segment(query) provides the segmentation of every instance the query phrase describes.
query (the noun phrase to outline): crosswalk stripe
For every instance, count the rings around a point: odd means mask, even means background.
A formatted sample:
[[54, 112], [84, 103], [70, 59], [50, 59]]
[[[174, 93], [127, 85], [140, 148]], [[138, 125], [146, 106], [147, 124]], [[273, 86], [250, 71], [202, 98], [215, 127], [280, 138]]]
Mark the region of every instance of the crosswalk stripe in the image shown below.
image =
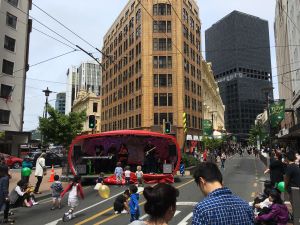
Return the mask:
[[176, 225], [186, 225], [189, 223], [187, 221], [192, 217], [193, 213], [192, 212], [190, 213], [181, 221]]
[[[139, 218], [139, 220], [143, 220], [149, 216], [150, 215], [147, 214], [143, 215], [143, 216]], [[174, 216], [174, 217], [180, 213], [182, 211], [176, 210]]]

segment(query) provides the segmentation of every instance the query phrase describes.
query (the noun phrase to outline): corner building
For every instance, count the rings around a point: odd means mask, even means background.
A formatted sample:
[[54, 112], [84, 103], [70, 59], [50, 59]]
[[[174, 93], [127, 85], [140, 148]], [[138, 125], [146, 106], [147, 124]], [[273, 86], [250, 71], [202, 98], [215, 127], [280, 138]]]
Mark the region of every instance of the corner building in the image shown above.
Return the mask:
[[105, 55], [102, 61], [104, 65], [102, 85], [102, 92], [101, 131], [105, 131], [125, 129], [140, 129], [158, 132], [163, 132], [163, 120], [171, 122], [172, 126], [171, 133], [176, 136], [181, 147], [185, 136], [183, 129], [183, 112], [187, 113], [187, 134], [196, 136], [201, 134], [202, 114], [201, 87], [201, 25], [199, 17], [199, 8], [194, 0], [169, 0], [165, 1], [155, 0], [130, 0], [104, 37], [103, 51]]

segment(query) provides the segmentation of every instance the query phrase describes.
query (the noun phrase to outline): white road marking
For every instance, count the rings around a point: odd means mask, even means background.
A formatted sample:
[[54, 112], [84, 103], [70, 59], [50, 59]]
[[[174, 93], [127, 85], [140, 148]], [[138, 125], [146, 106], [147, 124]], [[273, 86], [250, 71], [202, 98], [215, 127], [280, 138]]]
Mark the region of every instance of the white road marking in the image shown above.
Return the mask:
[[[89, 209], [101, 204], [114, 198], [123, 193], [125, 191], [122, 191], [114, 195], [109, 198], [103, 200], [99, 202], [85, 208], [74, 213], [75, 216], [77, 214], [83, 212]], [[58, 219], [44, 225], [55, 225], [60, 221], [63, 219], [61, 218], [59, 219]]]
[[176, 205], [179, 206], [194, 206], [199, 202], [177, 202]]
[[186, 225], [189, 223], [187, 221], [192, 217], [193, 213], [192, 212], [190, 213], [181, 221], [176, 225]]
[[[143, 215], [143, 216], [139, 218], [139, 220], [143, 220], [149, 216], [150, 215], [147, 214]], [[182, 211], [176, 210], [174, 216], [174, 217], [180, 213]]]

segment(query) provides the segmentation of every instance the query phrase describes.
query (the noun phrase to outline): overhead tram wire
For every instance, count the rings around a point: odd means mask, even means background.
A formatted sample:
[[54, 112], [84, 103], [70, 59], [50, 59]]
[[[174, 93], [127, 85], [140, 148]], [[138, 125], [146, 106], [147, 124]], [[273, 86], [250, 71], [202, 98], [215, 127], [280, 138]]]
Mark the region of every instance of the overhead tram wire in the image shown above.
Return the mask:
[[100, 50], [85, 39], [83, 38], [79, 35], [73, 31], [57, 19], [41, 8], [34, 3], [32, 3], [33, 5], [45, 14], [51, 18], [62, 26], [77, 37], [87, 44], [91, 47], [95, 49], [99, 52], [106, 57], [110, 57], [104, 53]]

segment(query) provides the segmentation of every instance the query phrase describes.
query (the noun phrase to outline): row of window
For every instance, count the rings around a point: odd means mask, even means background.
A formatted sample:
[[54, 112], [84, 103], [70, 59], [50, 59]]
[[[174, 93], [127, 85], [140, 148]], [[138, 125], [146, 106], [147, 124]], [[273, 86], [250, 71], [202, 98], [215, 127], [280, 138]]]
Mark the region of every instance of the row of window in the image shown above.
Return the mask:
[[[126, 97], [129, 93], [130, 94], [134, 93], [134, 90], [137, 91], [141, 89], [142, 83], [142, 77], [139, 77], [134, 80], [136, 81], [132, 81], [127, 84], [124, 85], [117, 90], [116, 91], [105, 98], [103, 104], [102, 102], [102, 106], [106, 106], [118, 100], [122, 99], [122, 97]], [[107, 84], [102, 90], [103, 94], [102, 95], [111, 91], [111, 90], [115, 90], [116, 86], [116, 82], [114, 82], [114, 87], [112, 86], [112, 82], [110, 82], [108, 86]], [[114, 81], [118, 80], [116, 79], [114, 79]]]
[[186, 126], [190, 128], [201, 129], [202, 129], [202, 118], [194, 116], [189, 115], [191, 114], [186, 114]]
[[172, 67], [172, 56], [153, 56], [153, 68], [156, 69], [171, 69]]
[[102, 118], [103, 120], [107, 120], [113, 117], [122, 115], [124, 113], [128, 113], [126, 112], [132, 111], [136, 109], [140, 109], [141, 107], [142, 101], [142, 97], [143, 96], [139, 95], [120, 104], [109, 109], [104, 112], [102, 112]]
[[185, 90], [189, 90], [187, 91], [191, 90], [192, 92], [193, 93], [199, 95], [197, 96], [201, 96], [202, 95], [201, 90], [201, 86], [198, 84], [197, 84], [193, 81], [186, 77], [184, 79]]
[[156, 16], [171, 15], [171, 5], [169, 4], [160, 3], [158, 4], [154, 4], [153, 7], [153, 15]]
[[130, 116], [129, 118], [125, 118], [117, 121], [113, 121], [113, 122], [107, 124], [103, 124], [101, 127], [101, 131], [108, 131], [113, 130], [128, 129], [137, 128], [141, 127], [141, 114], [138, 114], [134, 116]]
[[172, 42], [171, 38], [154, 38], [153, 41], [153, 51], [172, 51]]
[[193, 112], [194, 111], [202, 112], [202, 103], [201, 101], [197, 101], [197, 100], [187, 95], [185, 95], [185, 108], [190, 109], [188, 108], [192, 108]]
[[153, 33], [171, 33], [171, 21], [162, 21], [158, 20], [160, 21], [153, 21]]

